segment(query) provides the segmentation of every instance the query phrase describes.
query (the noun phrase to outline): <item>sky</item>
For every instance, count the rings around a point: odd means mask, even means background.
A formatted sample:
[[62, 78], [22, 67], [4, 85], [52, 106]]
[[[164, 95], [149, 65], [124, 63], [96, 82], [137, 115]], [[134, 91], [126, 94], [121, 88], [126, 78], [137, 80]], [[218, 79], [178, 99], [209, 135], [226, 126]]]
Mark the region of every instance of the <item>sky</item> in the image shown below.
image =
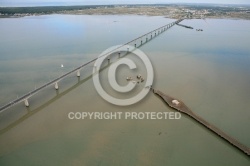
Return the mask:
[[48, 6], [53, 5], [51, 6], [60, 5], [96, 5], [115, 4], [148, 4], [167, 3], [206, 3], [225, 4], [250, 4], [250, 0], [202, 0], [154, 0], [0, 0], [0, 6]]

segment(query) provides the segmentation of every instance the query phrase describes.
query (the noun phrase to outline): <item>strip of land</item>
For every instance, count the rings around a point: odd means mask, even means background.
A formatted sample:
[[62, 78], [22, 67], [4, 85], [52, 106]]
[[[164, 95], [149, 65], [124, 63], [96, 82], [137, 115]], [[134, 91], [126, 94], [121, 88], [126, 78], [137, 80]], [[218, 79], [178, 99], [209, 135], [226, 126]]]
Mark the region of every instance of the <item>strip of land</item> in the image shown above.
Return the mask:
[[208, 122], [204, 119], [193, 112], [181, 101], [174, 98], [165, 94], [158, 90], [152, 89], [154, 93], [162, 98], [170, 107], [174, 109], [191, 117], [201, 124], [208, 128], [211, 131], [218, 135], [243, 152], [249, 156], [250, 156], [250, 148], [242, 144], [232, 137], [228, 135], [224, 132], [215, 126]]
[[217, 18], [243, 19], [250, 20], [250, 5], [226, 5], [196, 4], [158, 4], [156, 5], [111, 5], [73, 6], [52, 6], [30, 7], [0, 7], [0, 17], [19, 17], [35, 15], [60, 14], [86, 15], [136, 15], [159, 16], [164, 16], [168, 18], [178, 19], [184, 17], [192, 19]]

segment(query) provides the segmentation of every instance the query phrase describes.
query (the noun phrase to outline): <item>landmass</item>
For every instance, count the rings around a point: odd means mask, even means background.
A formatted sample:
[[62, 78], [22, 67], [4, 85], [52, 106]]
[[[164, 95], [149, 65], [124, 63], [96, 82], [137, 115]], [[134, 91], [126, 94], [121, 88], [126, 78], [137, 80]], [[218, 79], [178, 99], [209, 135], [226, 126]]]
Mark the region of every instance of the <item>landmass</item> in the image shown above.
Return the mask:
[[168, 18], [178, 19], [184, 17], [192, 19], [217, 18], [243, 19], [250, 20], [250, 5], [227, 5], [205, 4], [167, 4], [143, 5], [97, 5], [75, 6], [52, 6], [30, 7], [0, 7], [0, 18], [7, 17], [20, 17], [36, 15], [61, 14], [86, 15], [136, 15], [159, 16], [164, 16]]

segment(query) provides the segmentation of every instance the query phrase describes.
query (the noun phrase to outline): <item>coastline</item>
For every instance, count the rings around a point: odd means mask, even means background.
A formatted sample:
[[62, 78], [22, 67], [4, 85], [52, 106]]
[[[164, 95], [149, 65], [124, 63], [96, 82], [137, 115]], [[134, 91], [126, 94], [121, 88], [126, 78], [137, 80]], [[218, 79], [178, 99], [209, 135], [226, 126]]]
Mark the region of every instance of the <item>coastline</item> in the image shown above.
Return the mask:
[[107, 6], [69, 6], [64, 7], [60, 6], [50, 7], [16, 7], [12, 8], [8, 7], [0, 7], [0, 18], [13, 18], [29, 16], [35, 16], [57, 14], [82, 15], [133, 15], [156, 16], [161, 16], [172, 19], [186, 18], [189, 19], [203, 19], [207, 18], [218, 19], [233, 19], [250, 20], [250, 7], [243, 7], [245, 8], [240, 7], [236, 8], [232, 6], [233, 7], [223, 7], [205, 6], [171, 5], [122, 5], [118, 6], [114, 5], [109, 5]]

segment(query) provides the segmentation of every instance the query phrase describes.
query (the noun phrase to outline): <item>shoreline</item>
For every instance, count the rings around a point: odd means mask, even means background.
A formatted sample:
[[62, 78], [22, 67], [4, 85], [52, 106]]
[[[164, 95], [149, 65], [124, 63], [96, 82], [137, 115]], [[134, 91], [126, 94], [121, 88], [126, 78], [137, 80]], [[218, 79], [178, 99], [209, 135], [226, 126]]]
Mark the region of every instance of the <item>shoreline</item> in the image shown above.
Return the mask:
[[217, 19], [233, 19], [250, 20], [250, 7], [247, 6], [243, 7], [233, 7], [235, 6], [230, 7], [212, 6], [203, 6], [181, 5], [109, 5], [105, 6], [66, 6], [44, 7], [13, 7], [15, 8], [7, 7], [0, 7], [0, 18], [15, 18], [27, 16], [35, 16], [57, 14], [82, 15], [132, 15], [155, 16], [161, 16], [172, 19], [178, 19], [182, 18], [191, 19], [204, 19], [208, 18]]
[[[158, 16], [163, 17], [169, 19], [177, 19], [179, 18], [168, 17], [164, 15], [150, 15], [134, 14], [81, 14], [65, 13], [53, 13], [49, 14], [37, 14], [23, 15], [7, 16], [0, 16], [0, 19], [11, 18], [19, 18], [35, 16], [41, 16], [58, 15], [76, 15], [77, 17], [77, 15], [81, 16], [79, 15], [88, 16], [106, 16], [104, 15], [109, 16], [113, 15], [116, 16], [127, 16], [129, 15], [134, 16], [132, 15], [136, 16], [140, 16], [151, 17]], [[222, 17], [214, 17], [198, 18], [188, 18], [188, 20], [195, 19], [219, 19], [236, 20], [243, 20], [250, 21], [250, 18], [244, 18], [230, 17], [226, 17], [220, 16]]]

